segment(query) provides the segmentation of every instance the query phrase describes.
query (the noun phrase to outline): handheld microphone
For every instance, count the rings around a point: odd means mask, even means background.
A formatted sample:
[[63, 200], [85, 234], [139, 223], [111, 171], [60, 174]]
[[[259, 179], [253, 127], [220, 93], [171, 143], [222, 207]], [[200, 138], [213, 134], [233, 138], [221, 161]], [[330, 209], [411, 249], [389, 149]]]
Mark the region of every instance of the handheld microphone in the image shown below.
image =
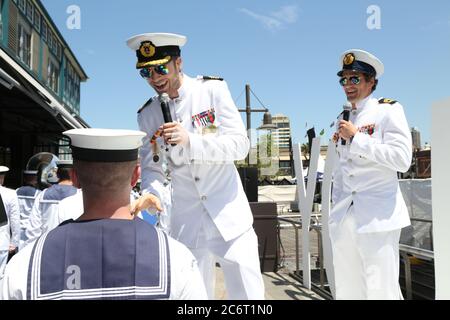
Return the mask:
[[[350, 111], [352, 110], [352, 106], [351, 103], [347, 102], [343, 107], [344, 111], [343, 112], [343, 120], [348, 121], [349, 121]], [[341, 138], [341, 145], [346, 145], [346, 141], [345, 140]]]
[[159, 99], [161, 106], [162, 113], [164, 118], [164, 122], [167, 123], [173, 122], [169, 107], [169, 103], [170, 99], [168, 94], [167, 93], [163, 93], [159, 95]]
[[[167, 93], [163, 93], [159, 95], [159, 99], [164, 120], [165, 123], [169, 123], [173, 122], [172, 117], [170, 111], [169, 104], [170, 98], [168, 94]], [[171, 146], [176, 146], [176, 144], [171, 144]]]

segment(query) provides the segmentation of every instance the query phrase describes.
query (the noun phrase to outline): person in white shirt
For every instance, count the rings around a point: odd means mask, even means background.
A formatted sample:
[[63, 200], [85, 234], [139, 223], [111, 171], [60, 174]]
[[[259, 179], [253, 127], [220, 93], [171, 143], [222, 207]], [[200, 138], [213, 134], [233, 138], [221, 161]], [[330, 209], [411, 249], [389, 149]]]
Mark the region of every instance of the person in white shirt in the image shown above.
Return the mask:
[[20, 229], [20, 211], [17, 196], [14, 190], [7, 188], [3, 186], [5, 176], [9, 169], [7, 166], [0, 166], [0, 286], [1, 284], [6, 264], [8, 260], [8, 256], [14, 254], [19, 245]]
[[74, 159], [73, 181], [76, 186], [83, 189], [83, 213], [76, 221], [70, 220], [52, 230], [45, 233], [35, 242], [27, 246], [12, 259], [6, 268], [2, 291], [3, 299], [29, 299], [33, 300], [62, 299], [196, 299], [207, 299], [206, 291], [194, 257], [186, 247], [153, 226], [134, 216], [130, 210], [130, 191], [139, 178], [139, 169], [136, 162], [139, 148], [146, 133], [132, 130], [74, 129], [63, 133], [71, 139], [72, 154]]
[[[141, 187], [143, 196], [135, 207], [145, 207], [145, 203], [161, 203], [170, 219], [169, 228], [170, 235], [182, 242], [190, 249], [198, 261], [210, 299], [214, 298], [215, 263], [219, 261], [224, 273], [228, 299], [264, 299], [264, 285], [260, 268], [257, 237], [253, 227], [253, 216], [234, 161], [244, 159], [249, 151], [249, 141], [240, 115], [234, 103], [226, 83], [221, 78], [201, 76], [192, 79], [182, 71], [181, 48], [187, 41], [186, 36], [163, 33], [148, 33], [132, 37], [127, 42], [128, 47], [137, 53], [139, 73], [158, 94], [149, 100], [138, 112], [138, 127], [147, 134], [141, 153], [142, 180]], [[166, 114], [162, 112], [164, 105], [168, 106]]]
[[410, 225], [409, 215], [398, 183], [397, 172], [406, 172], [410, 167], [412, 155], [412, 143], [411, 135], [402, 105], [396, 101], [388, 99], [375, 99], [372, 94], [378, 83], [378, 78], [384, 73], [384, 67], [380, 60], [372, 54], [357, 48], [344, 52], [340, 60], [342, 68], [339, 72], [340, 82], [348, 101], [352, 105], [351, 110], [342, 112], [334, 139], [337, 144], [337, 161], [334, 170], [332, 198], [333, 202], [329, 223], [335, 277], [336, 299], [403, 299], [399, 284], [399, 244], [401, 229]]
[[19, 250], [23, 248], [26, 242], [26, 237], [25, 233], [28, 228], [29, 222], [29, 217], [31, 213], [36, 199], [41, 192], [38, 188], [37, 173], [39, 172], [36, 170], [24, 170], [23, 175], [23, 186], [17, 189], [16, 192], [18, 198], [20, 209], [20, 224], [21, 228], [20, 233]]
[[41, 235], [47, 231], [55, 228], [59, 224], [57, 214], [60, 201], [77, 193], [77, 189], [73, 185], [70, 174], [72, 167], [72, 160], [59, 160], [55, 163], [57, 164], [57, 169], [54, 182], [55, 184], [41, 192], [36, 199], [29, 217], [27, 228], [25, 231], [25, 245], [26, 245], [34, 241]]

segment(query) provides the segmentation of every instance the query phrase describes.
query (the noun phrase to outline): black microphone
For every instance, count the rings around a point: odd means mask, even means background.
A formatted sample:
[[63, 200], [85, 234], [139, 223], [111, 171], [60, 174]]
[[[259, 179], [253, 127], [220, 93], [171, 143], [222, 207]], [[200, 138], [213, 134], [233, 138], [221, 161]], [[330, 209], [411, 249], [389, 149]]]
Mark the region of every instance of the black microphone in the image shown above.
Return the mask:
[[164, 122], [167, 123], [173, 122], [172, 117], [170, 112], [169, 103], [170, 99], [168, 94], [167, 93], [163, 93], [159, 95], [159, 99], [161, 106], [162, 113], [164, 118]]
[[[352, 106], [351, 103], [347, 102], [343, 107], [344, 111], [343, 112], [343, 120], [348, 121], [349, 121], [350, 111], [352, 110]], [[346, 140], [345, 140], [341, 138], [341, 145], [346, 145]]]
[[[169, 96], [167, 93], [163, 93], [159, 95], [159, 99], [163, 116], [164, 120], [165, 123], [169, 123], [173, 122], [169, 106], [170, 97]], [[176, 144], [171, 144], [171, 146], [176, 146]]]

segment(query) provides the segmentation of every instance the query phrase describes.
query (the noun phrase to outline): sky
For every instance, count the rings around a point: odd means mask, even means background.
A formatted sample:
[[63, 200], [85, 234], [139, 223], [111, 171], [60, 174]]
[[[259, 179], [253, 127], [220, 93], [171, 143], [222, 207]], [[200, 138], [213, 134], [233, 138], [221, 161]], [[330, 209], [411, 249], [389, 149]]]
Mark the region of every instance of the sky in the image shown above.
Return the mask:
[[[135, 70], [136, 56], [124, 43], [133, 35], [150, 32], [164, 32], [184, 34], [189, 40], [182, 49], [183, 69], [188, 76], [215, 75], [225, 78], [238, 108], [245, 108], [245, 85], [249, 84], [256, 97], [251, 95], [251, 108], [267, 107], [272, 115], [283, 114], [290, 117], [293, 143], [304, 143], [307, 128], [315, 127], [317, 133], [325, 129], [321, 144], [327, 144], [334, 130], [330, 125], [341, 111], [346, 99], [337, 77], [342, 52], [352, 48], [364, 49], [376, 55], [384, 63], [385, 71], [373, 96], [397, 100], [403, 105], [410, 127], [418, 127], [422, 136], [422, 143], [431, 142], [431, 105], [450, 97], [450, 0], [411, 1], [363, 0], [332, 1], [316, 0], [259, 1], [255, 0], [218, 1], [208, 0], [172, 0], [168, 2], [158, 2], [150, 0], [41, 0], [89, 77], [81, 88], [81, 116], [91, 127], [137, 129], [136, 112], [155, 92]], [[68, 8], [74, 4], [80, 11], [80, 28], [70, 29], [66, 23], [74, 18]], [[252, 113], [252, 127], [256, 128], [262, 121], [263, 113]]]

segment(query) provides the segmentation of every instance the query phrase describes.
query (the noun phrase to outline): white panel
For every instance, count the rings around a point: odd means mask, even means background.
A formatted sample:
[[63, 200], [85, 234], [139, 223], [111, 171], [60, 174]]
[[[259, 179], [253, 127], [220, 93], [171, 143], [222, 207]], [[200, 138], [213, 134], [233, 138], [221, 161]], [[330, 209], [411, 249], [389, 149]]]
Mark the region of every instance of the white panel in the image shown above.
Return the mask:
[[311, 289], [310, 247], [310, 241], [309, 232], [311, 215], [314, 195], [316, 184], [318, 163], [320, 151], [320, 137], [312, 139], [312, 145], [309, 166], [307, 189], [305, 186], [303, 168], [301, 157], [301, 146], [297, 143], [293, 149], [294, 163], [297, 180], [297, 192], [302, 224], [302, 272], [303, 284], [306, 288]]
[[432, 183], [433, 238], [434, 245], [435, 267], [436, 299], [450, 299], [450, 203], [449, 199], [450, 193], [450, 131], [449, 127], [450, 115], [450, 98], [436, 103], [432, 107], [432, 147], [431, 151]]
[[322, 233], [321, 231], [324, 262], [324, 266], [326, 270], [327, 278], [330, 287], [330, 291], [335, 299], [335, 281], [333, 263], [333, 258], [330, 238], [328, 224], [331, 208], [331, 199], [332, 177], [333, 170], [336, 158], [336, 144], [331, 140], [328, 146], [326, 159], [324, 168], [324, 172], [322, 184]]

